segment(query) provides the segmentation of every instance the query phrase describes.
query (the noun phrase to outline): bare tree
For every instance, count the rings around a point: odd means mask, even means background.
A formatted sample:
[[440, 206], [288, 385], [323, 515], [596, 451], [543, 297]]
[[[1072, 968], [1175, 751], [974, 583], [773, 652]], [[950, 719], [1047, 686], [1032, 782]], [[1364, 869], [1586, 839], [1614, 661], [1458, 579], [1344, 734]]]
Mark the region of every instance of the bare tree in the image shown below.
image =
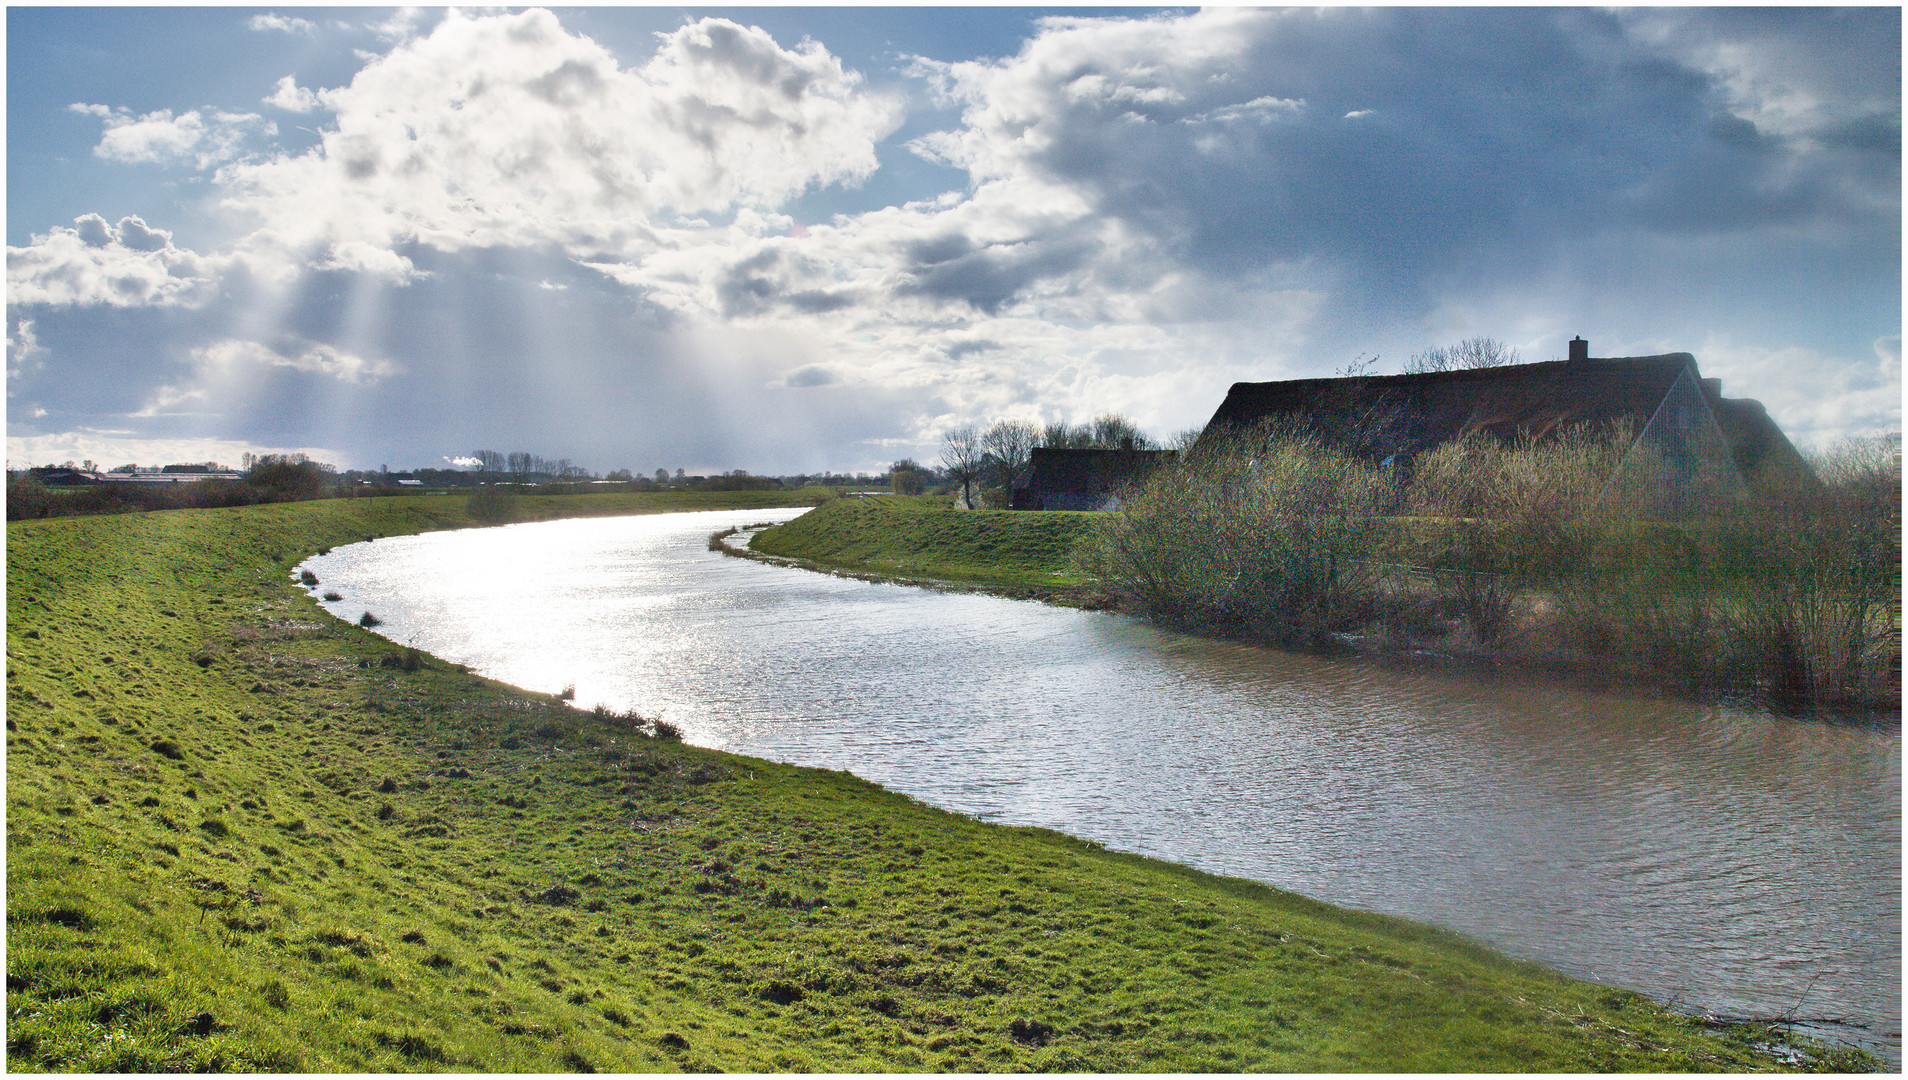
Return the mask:
[[1091, 425], [1093, 444], [1104, 449], [1152, 449], [1152, 442], [1132, 420], [1117, 414], [1105, 414], [1095, 419]]
[[995, 423], [982, 435], [981, 444], [984, 452], [991, 457], [998, 472], [998, 482], [1003, 491], [1002, 505], [1010, 505], [1013, 489], [1027, 479], [1031, 452], [1039, 442], [1040, 432], [1030, 422], [1002, 420]]
[[1072, 425], [1057, 422], [1048, 424], [1042, 429], [1039, 445], [1046, 448], [1067, 449], [1123, 449], [1125, 440], [1131, 439], [1133, 449], [1153, 449], [1156, 445], [1129, 418], [1116, 414], [1104, 414], [1088, 424]]
[[1437, 346], [1410, 358], [1405, 364], [1404, 373], [1410, 374], [1499, 367], [1522, 363], [1518, 351], [1493, 338], [1477, 337], [1466, 339], [1450, 346]]
[[485, 449], [480, 449], [472, 452], [471, 457], [477, 461], [479, 473], [495, 473], [504, 471], [505, 465], [504, 455], [497, 451]]
[[967, 508], [974, 508], [973, 484], [981, 473], [985, 453], [980, 432], [971, 425], [948, 430], [944, 435], [941, 452], [941, 461], [948, 475], [961, 483], [964, 503]]

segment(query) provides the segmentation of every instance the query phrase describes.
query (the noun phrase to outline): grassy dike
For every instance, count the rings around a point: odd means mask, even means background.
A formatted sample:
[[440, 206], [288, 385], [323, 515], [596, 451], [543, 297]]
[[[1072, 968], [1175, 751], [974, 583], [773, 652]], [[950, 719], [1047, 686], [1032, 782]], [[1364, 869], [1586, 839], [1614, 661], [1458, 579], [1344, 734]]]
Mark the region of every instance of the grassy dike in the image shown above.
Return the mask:
[[832, 499], [799, 518], [753, 536], [749, 551], [811, 567], [884, 580], [973, 588], [1003, 595], [1042, 599], [1065, 604], [1096, 606], [1106, 601], [1101, 591], [1079, 575], [1072, 565], [1072, 551], [1090, 529], [1094, 514], [1066, 512], [955, 511], [948, 497], [884, 497]]
[[[7, 556], [7, 1063], [11, 1070], [549, 1071], [554, 1070], [1736, 1070], [1774, 1068], [1778, 1031], [1706, 1027], [1626, 992], [1571, 981], [1438, 931], [1103, 849], [1047, 831], [996, 827], [929, 808], [852, 777], [686, 747], [405, 651], [319, 611], [288, 570], [319, 547], [468, 523], [461, 499], [414, 496], [10, 523]], [[746, 494], [679, 506], [658, 496], [523, 497], [519, 518], [765, 505]], [[1815, 1049], [1824, 1068], [1861, 1068], [1864, 1058]]]

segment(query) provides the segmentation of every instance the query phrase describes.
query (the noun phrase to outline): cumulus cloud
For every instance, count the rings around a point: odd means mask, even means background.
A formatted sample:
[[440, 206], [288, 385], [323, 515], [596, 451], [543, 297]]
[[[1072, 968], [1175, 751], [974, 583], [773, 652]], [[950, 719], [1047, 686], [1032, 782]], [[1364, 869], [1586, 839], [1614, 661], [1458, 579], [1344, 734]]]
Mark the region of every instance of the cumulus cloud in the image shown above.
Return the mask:
[[1757, 397], [1795, 444], [1822, 448], [1852, 433], [1900, 432], [1903, 388], [1899, 336], [1888, 336], [1873, 343], [1873, 358], [1839, 355], [1801, 345], [1765, 346], [1740, 344], [1726, 335], [1713, 335], [1703, 342], [1699, 357], [1704, 375], [1723, 379], [1724, 395]]
[[314, 32], [316, 28], [315, 24], [303, 18], [285, 16], [274, 13], [254, 15], [248, 22], [249, 28], [255, 31], [272, 31], [290, 34], [303, 34], [308, 35]]
[[708, 18], [661, 36], [658, 52], [641, 67], [625, 68], [597, 42], [567, 32], [547, 10], [513, 15], [448, 15], [431, 31], [366, 64], [349, 85], [316, 95], [336, 117], [319, 146], [298, 157], [231, 165], [218, 174], [227, 206], [257, 222], [273, 241], [296, 249], [325, 248], [330, 265], [403, 272], [399, 261], [371, 256], [413, 242], [449, 252], [471, 247], [555, 244], [578, 254], [623, 258], [652, 248], [660, 222], [778, 204], [812, 186], [856, 182], [875, 169], [874, 144], [900, 122], [897, 104], [862, 91], [858, 78], [816, 42], [785, 49], [760, 30]]
[[78, 103], [69, 106], [72, 111], [98, 117], [105, 126], [100, 143], [93, 149], [97, 157], [124, 162], [165, 164], [190, 160], [201, 171], [241, 156], [246, 140], [256, 135], [276, 135], [277, 127], [257, 114], [190, 110], [176, 116], [165, 108], [138, 116], [123, 108], [115, 109], [102, 105]]
[[[784, 46], [760, 30], [709, 17], [658, 36], [654, 55], [625, 63], [548, 12], [402, 14], [382, 30], [394, 44], [345, 85], [319, 91], [282, 77], [265, 104], [332, 115], [312, 150], [263, 160], [220, 148], [217, 116], [82, 108], [108, 125], [102, 158], [221, 162], [210, 186], [233, 216], [245, 265], [286, 267], [282, 303], [302, 336], [282, 340], [257, 327], [208, 329], [190, 356], [196, 370], [324, 378], [338, 394], [405, 365], [418, 379], [392, 379], [377, 396], [464, 370], [474, 342], [501, 341], [481, 389], [515, 405], [525, 379], [567, 372], [573, 389], [623, 383], [625, 358], [568, 368], [554, 354], [643, 335], [681, 395], [711, 394], [753, 418], [721, 421], [741, 431], [803, 415], [845, 432], [831, 402], [884, 402], [893, 412], [854, 436], [869, 446], [936, 442], [940, 427], [1006, 415], [1074, 419], [1120, 409], [1161, 433], [1202, 422], [1231, 381], [1327, 374], [1359, 353], [1408, 351], [1477, 334], [1505, 337], [1533, 354], [1581, 329], [1599, 340], [1665, 337], [1805, 429], [1873, 412], [1899, 382], [1899, 361], [1769, 341], [1768, 354], [1698, 342], [1728, 315], [1702, 297], [1727, 293], [1735, 311], [1862, 305], [1842, 286], [1888, 275], [1899, 260], [1899, 102], [1869, 85], [1891, 69], [1880, 46], [1847, 44], [1869, 73], [1837, 71], [1834, 49], [1806, 55], [1786, 82], [1780, 14], [1461, 9], [1291, 10], [1220, 8], [1186, 14], [1046, 18], [1015, 54], [951, 63], [916, 57], [909, 68], [959, 120], [907, 141], [916, 156], [966, 174], [948, 190], [830, 216], [820, 191], [869, 179], [902, 111], [817, 42]], [[14, 303], [193, 303], [219, 269], [142, 222], [87, 217], [9, 253]], [[319, 344], [335, 326], [352, 326], [352, 350]], [[1886, 29], [1886, 17], [1854, 13], [1848, 31]], [[1845, 370], [1837, 382], [1799, 374], [1813, 366]], [[1743, 272], [1766, 254], [1784, 275]], [[1764, 378], [1807, 388], [1770, 393]]]
[[319, 108], [320, 102], [317, 93], [308, 88], [297, 86], [294, 75], [285, 75], [275, 84], [273, 93], [263, 99], [263, 103], [283, 110], [298, 113], [307, 113]]
[[123, 217], [116, 226], [95, 213], [76, 218], [74, 228], [55, 227], [25, 247], [8, 247], [8, 303], [24, 305], [197, 306], [215, 295], [217, 276], [230, 261], [228, 257], [208, 257], [172, 245], [170, 233], [152, 228], [137, 216]]

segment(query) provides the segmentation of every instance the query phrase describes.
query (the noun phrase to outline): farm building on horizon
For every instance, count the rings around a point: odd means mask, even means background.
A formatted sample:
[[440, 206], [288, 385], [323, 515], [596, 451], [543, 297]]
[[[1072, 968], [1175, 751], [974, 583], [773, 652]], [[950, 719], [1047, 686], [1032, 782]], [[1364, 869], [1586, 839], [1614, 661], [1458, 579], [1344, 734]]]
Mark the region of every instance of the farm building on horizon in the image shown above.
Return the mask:
[[1603, 432], [1629, 431], [1632, 441], [1608, 490], [1624, 492], [1626, 501], [1659, 497], [1684, 508], [1820, 486], [1807, 464], [1757, 400], [1723, 398], [1719, 379], [1702, 378], [1693, 355], [1685, 352], [1639, 357], [1590, 358], [1586, 340], [1573, 339], [1568, 360], [1399, 375], [1325, 378], [1234, 384], [1193, 447], [1195, 454], [1212, 440], [1271, 421], [1311, 430], [1369, 460], [1404, 466], [1438, 446], [1480, 434], [1503, 440], [1551, 438], [1577, 428]]

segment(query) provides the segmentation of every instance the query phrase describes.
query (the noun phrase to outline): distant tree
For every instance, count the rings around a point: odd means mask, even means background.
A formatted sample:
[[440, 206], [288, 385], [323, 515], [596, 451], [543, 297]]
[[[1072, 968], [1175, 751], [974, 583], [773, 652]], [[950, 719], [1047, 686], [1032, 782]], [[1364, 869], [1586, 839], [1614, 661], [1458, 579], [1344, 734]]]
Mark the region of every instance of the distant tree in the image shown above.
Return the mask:
[[625, 468], [612, 471], [606, 475], [605, 480], [627, 482], [634, 479], [633, 475], [629, 469]]
[[477, 462], [477, 471], [484, 474], [501, 473], [505, 468], [505, 457], [502, 453], [492, 450], [480, 449], [472, 452], [470, 456]]
[[1455, 345], [1434, 347], [1409, 359], [1405, 364], [1404, 373], [1411, 374], [1500, 367], [1521, 363], [1521, 358], [1517, 350], [1491, 338], [1479, 337], [1462, 340]]
[[1039, 445], [1044, 448], [1067, 449], [1122, 449], [1126, 440], [1130, 439], [1132, 449], [1151, 449], [1155, 447], [1151, 439], [1144, 434], [1133, 421], [1118, 414], [1104, 414], [1088, 424], [1070, 425], [1063, 423], [1050, 423], [1042, 429]]
[[982, 472], [984, 453], [981, 433], [971, 425], [948, 430], [943, 437], [940, 459], [949, 477], [961, 485], [963, 504], [970, 509], [976, 505], [973, 489]]
[[1183, 430], [1174, 434], [1169, 441], [1166, 448], [1174, 450], [1183, 456], [1190, 452], [1192, 448], [1204, 432], [1203, 428], [1196, 427]]
[[508, 453], [506, 458], [507, 470], [515, 481], [521, 482], [525, 480], [532, 471], [535, 456], [525, 451], [517, 451]]
[[269, 501], [291, 501], [317, 498], [324, 491], [333, 471], [330, 466], [308, 460], [301, 454], [288, 456], [262, 455], [257, 459], [246, 481], [248, 485], [263, 489]]
[[997, 500], [1002, 507], [1010, 505], [1013, 489], [1027, 479], [1032, 450], [1039, 444], [1042, 432], [1032, 424], [1022, 421], [1001, 420], [995, 423], [983, 434], [981, 440], [983, 451], [991, 460], [993, 467], [993, 485], [997, 490]]
[[892, 464], [890, 472], [891, 486], [896, 495], [920, 495], [926, 490], [927, 474], [913, 459], [903, 459]]

